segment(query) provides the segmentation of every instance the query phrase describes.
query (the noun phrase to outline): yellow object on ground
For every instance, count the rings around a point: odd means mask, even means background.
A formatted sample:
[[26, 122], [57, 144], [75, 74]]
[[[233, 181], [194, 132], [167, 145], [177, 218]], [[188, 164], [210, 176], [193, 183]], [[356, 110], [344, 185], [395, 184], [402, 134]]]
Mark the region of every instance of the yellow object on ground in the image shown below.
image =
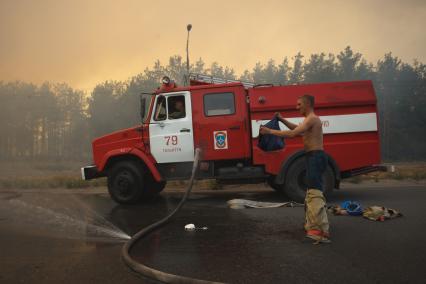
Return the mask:
[[227, 202], [230, 208], [234, 209], [255, 208], [267, 208], [288, 207], [295, 207], [304, 206], [303, 204], [292, 202], [276, 203], [278, 202], [265, 202], [255, 201], [243, 199], [234, 199], [227, 201]]
[[314, 236], [318, 236], [318, 240], [324, 237], [327, 238], [329, 237], [329, 223], [327, 214], [326, 203], [323, 193], [319, 190], [315, 189], [308, 189], [306, 194], [305, 201], [305, 229], [308, 237]]
[[402, 216], [402, 214], [396, 210], [393, 209], [380, 206], [370, 206], [372, 207], [367, 207], [363, 212], [363, 217], [375, 221], [384, 221], [387, 219], [391, 219]]

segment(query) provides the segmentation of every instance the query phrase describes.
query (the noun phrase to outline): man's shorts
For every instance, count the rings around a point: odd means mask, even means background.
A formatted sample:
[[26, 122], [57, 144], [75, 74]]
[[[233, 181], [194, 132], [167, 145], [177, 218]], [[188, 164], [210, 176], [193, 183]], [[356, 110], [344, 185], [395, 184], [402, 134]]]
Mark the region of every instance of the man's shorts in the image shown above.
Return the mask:
[[317, 189], [323, 191], [323, 185], [322, 176], [327, 166], [328, 160], [327, 156], [324, 151], [320, 150], [316, 150], [312, 151], [306, 152], [306, 171], [307, 189]]

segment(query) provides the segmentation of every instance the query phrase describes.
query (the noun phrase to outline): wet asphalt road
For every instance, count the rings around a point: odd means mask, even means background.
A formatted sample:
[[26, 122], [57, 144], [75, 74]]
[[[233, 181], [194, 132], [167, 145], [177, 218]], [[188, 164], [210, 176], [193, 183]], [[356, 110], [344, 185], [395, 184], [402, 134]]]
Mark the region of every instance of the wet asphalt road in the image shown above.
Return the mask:
[[[380, 223], [367, 220], [360, 217], [330, 216], [332, 245], [314, 245], [303, 242], [303, 208], [249, 209], [236, 210], [227, 208], [226, 201], [235, 198], [244, 198], [261, 201], [284, 201], [285, 199], [262, 185], [244, 192], [240, 188], [223, 191], [196, 191], [173, 222], [152, 234], [137, 244], [132, 251], [133, 257], [154, 268], [171, 273], [208, 280], [234, 283], [426, 283], [426, 246], [425, 237], [426, 217], [424, 211], [426, 196], [426, 184], [408, 185], [346, 185], [329, 199], [329, 204], [336, 204], [347, 199], [357, 200], [366, 206], [381, 205], [400, 210], [405, 217]], [[161, 197], [149, 203], [130, 206], [117, 206], [102, 189], [80, 190], [0, 190], [0, 283], [157, 283], [137, 275], [129, 270], [120, 259], [122, 243], [106, 236], [104, 231], [99, 232], [95, 229], [110, 226], [104, 218], [131, 235], [143, 227], [161, 218], [176, 206], [181, 196], [181, 192], [164, 192]], [[192, 222], [198, 227], [208, 226], [208, 230], [185, 232], [183, 226]]]

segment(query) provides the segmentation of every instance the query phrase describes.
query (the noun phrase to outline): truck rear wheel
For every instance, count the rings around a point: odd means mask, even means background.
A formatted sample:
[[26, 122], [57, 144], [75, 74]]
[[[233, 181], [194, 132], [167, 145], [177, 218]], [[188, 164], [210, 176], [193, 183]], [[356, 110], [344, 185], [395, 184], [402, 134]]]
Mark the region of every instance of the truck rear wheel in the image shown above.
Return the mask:
[[277, 192], [278, 192], [282, 193], [283, 191], [282, 186], [280, 185], [275, 183], [275, 179], [276, 177], [274, 174], [273, 176], [269, 176], [267, 179], [267, 184], [273, 189]]
[[[285, 179], [284, 190], [287, 196], [292, 200], [299, 203], [304, 203], [307, 188], [306, 175], [306, 170], [305, 157], [299, 158], [291, 164]], [[323, 185], [324, 195], [326, 196], [332, 192], [335, 185], [335, 181], [334, 172], [330, 165], [328, 165], [323, 175]]]

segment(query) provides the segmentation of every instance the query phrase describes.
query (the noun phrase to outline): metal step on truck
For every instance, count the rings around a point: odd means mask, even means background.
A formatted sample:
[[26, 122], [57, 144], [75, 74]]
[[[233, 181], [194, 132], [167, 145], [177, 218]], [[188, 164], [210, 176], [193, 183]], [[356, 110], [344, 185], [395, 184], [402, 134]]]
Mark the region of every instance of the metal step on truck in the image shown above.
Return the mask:
[[[315, 113], [320, 116], [323, 125], [324, 149], [329, 157], [328, 166], [323, 176], [326, 195], [339, 186], [341, 179], [387, 168], [381, 165], [377, 102], [372, 81], [361, 81], [292, 85], [284, 86], [260, 85], [244, 82], [227, 80], [199, 74], [190, 74], [190, 86], [178, 87], [168, 77], [164, 77], [162, 86], [151, 94], [141, 94], [141, 124], [131, 128], [122, 130], [97, 138], [92, 142], [93, 164], [82, 168], [82, 178], [86, 180], [107, 176], [109, 193], [116, 202], [124, 204], [133, 203], [162, 191], [169, 180], [190, 178], [195, 149], [200, 147], [202, 154], [196, 179], [215, 179], [229, 183], [256, 183], [267, 182], [274, 190], [285, 193], [292, 200], [303, 203], [306, 190], [304, 152], [301, 137], [286, 140], [286, 146], [281, 150], [265, 151], [258, 147], [259, 127], [273, 118], [275, 113], [279, 112], [292, 123], [300, 123], [303, 119], [295, 107], [297, 98], [307, 93], [315, 97]], [[281, 130], [287, 128], [280, 123]]]

